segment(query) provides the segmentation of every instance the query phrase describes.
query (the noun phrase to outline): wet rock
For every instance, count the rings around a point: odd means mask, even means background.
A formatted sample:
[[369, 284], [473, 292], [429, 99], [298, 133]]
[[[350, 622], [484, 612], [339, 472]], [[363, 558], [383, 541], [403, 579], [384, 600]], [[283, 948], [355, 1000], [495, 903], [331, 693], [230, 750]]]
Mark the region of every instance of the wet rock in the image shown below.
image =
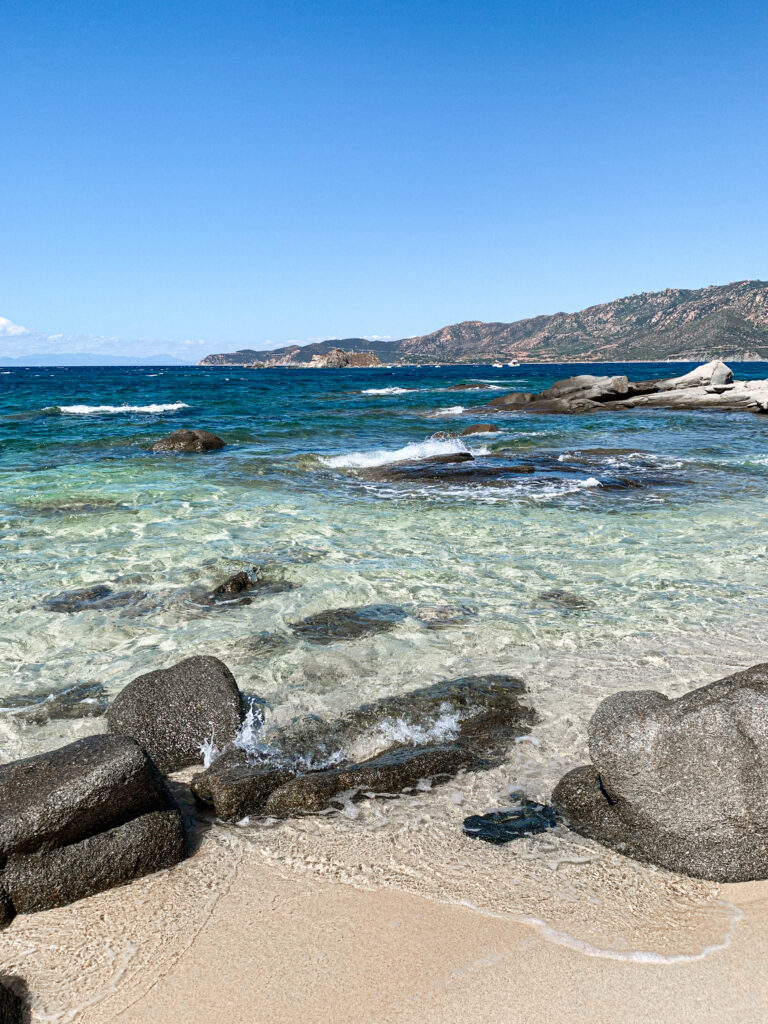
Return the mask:
[[68, 614], [88, 610], [108, 610], [125, 607], [137, 603], [146, 598], [146, 594], [138, 591], [127, 591], [115, 593], [109, 586], [102, 584], [92, 586], [64, 592], [46, 598], [43, 602], [43, 607], [49, 611]]
[[239, 605], [252, 603], [253, 597], [264, 597], [291, 591], [297, 586], [288, 580], [278, 579], [270, 579], [261, 575], [255, 566], [251, 571], [241, 571], [226, 580], [209, 593], [201, 594], [194, 598], [196, 604], [232, 604]]
[[474, 434], [492, 433], [499, 432], [500, 428], [496, 425], [491, 423], [477, 423], [465, 427], [461, 432], [459, 436], [468, 436]]
[[54, 720], [66, 720], [105, 715], [109, 707], [104, 686], [98, 682], [91, 684], [79, 684], [61, 691], [37, 693], [22, 697], [4, 697], [1, 710], [11, 712], [15, 718], [30, 724], [41, 725]]
[[558, 782], [552, 799], [574, 830], [625, 854], [685, 874], [721, 882], [743, 881], [768, 877], [768, 666], [763, 664], [714, 682], [671, 701], [655, 690], [614, 694], [600, 704], [589, 725], [589, 748], [593, 764], [572, 770]]
[[85, 738], [50, 752], [0, 766], [0, 859], [15, 853], [26, 853], [42, 847], [61, 846], [124, 823], [129, 819], [170, 806], [170, 799], [154, 767], [145, 754], [132, 740], [121, 736], [98, 735]]
[[265, 758], [250, 759], [242, 749], [233, 746], [221, 754], [206, 771], [195, 777], [192, 783], [192, 789], [199, 801], [213, 806], [218, 817], [227, 820], [238, 820], [247, 816], [263, 813], [267, 801], [272, 792], [292, 779], [297, 772]]
[[484, 384], [477, 382], [472, 382], [470, 383], [460, 383], [446, 387], [446, 391], [484, 390], [486, 386]]
[[8, 856], [2, 875], [2, 883], [18, 913], [33, 912], [63, 905], [126, 883], [150, 873], [173, 866], [187, 856], [187, 843], [181, 813], [174, 808], [143, 815], [116, 827], [62, 847]]
[[253, 585], [254, 577], [248, 572], [244, 571], [240, 571], [229, 578], [213, 590], [214, 595], [219, 596], [239, 594], [249, 589]]
[[27, 1024], [31, 1019], [28, 1009], [27, 999], [23, 999], [13, 990], [21, 988], [26, 994], [26, 986], [21, 979], [5, 976], [0, 976], [0, 1023], [5, 1024]]
[[560, 821], [560, 815], [554, 807], [529, 800], [521, 793], [515, 793], [511, 796], [516, 802], [514, 807], [507, 810], [468, 817], [463, 822], [464, 833], [471, 838], [478, 838], [496, 845], [500, 845], [530, 835], [540, 834], [556, 826]]
[[222, 449], [226, 443], [219, 437], [204, 430], [196, 429], [179, 429], [167, 437], [155, 442], [150, 449], [154, 452], [170, 451], [177, 452], [200, 453]]
[[279, 633], [272, 633], [264, 631], [255, 634], [247, 639], [244, 644], [248, 649], [265, 656], [269, 656], [282, 653], [294, 647], [294, 642], [288, 637]]
[[142, 746], [161, 770], [169, 772], [201, 761], [201, 744], [212, 737], [219, 745], [234, 740], [241, 723], [242, 709], [241, 695], [232, 673], [219, 659], [207, 656], [194, 656], [166, 669], [152, 671], [133, 680], [118, 694], [108, 714], [109, 727], [113, 733], [129, 736]]
[[272, 792], [264, 806], [264, 811], [268, 816], [285, 817], [299, 813], [324, 810], [340, 794], [353, 790], [392, 794], [398, 793], [407, 787], [415, 786], [423, 779], [455, 775], [460, 769], [474, 767], [478, 761], [470, 751], [456, 744], [446, 744], [441, 746], [400, 748], [360, 763], [298, 776]]
[[465, 485], [478, 484], [485, 486], [505, 486], [509, 477], [523, 473], [534, 473], [534, 467], [529, 463], [513, 463], [506, 458], [496, 458], [487, 456], [481, 458], [459, 457], [462, 453], [450, 456], [409, 462], [395, 463], [361, 472], [367, 479], [390, 481], [419, 481]]
[[482, 757], [500, 752], [516, 737], [526, 732], [535, 721], [535, 714], [523, 701], [526, 691], [523, 681], [508, 675], [463, 676], [398, 695], [389, 696], [361, 706], [330, 722], [315, 717], [302, 719], [270, 734], [270, 743], [290, 760], [298, 755], [310, 761], [320, 762], [339, 752], [349, 752], [363, 739], [379, 738], [383, 746], [405, 742], [426, 743], [456, 740]]
[[567, 591], [560, 589], [553, 589], [539, 594], [539, 599], [547, 602], [566, 610], [579, 610], [594, 607], [594, 602]]
[[[16, 913], [15, 909], [8, 894], [0, 881], [0, 930], [4, 929], [13, 919]], [[0, 1021], [4, 1020], [0, 1014]]]
[[376, 634], [389, 631], [408, 616], [403, 609], [393, 605], [383, 604], [374, 604], [360, 607], [345, 607], [327, 610], [313, 614], [298, 622], [289, 625], [295, 636], [310, 643], [324, 645], [342, 641], [349, 641]]

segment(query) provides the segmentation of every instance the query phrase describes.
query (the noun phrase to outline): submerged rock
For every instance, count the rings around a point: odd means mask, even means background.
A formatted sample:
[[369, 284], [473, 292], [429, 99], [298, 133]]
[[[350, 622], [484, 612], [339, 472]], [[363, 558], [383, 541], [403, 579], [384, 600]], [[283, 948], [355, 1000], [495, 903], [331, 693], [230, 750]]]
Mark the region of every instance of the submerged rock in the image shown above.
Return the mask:
[[146, 598], [146, 593], [137, 591], [114, 592], [109, 586], [102, 584], [92, 586], [64, 592], [50, 596], [43, 601], [43, 607], [49, 611], [69, 614], [86, 610], [109, 610], [117, 608], [124, 608], [130, 605], [138, 603]]
[[556, 826], [560, 821], [560, 815], [554, 807], [529, 800], [520, 792], [511, 794], [516, 802], [515, 806], [507, 810], [468, 817], [463, 822], [464, 833], [471, 838], [478, 838], [496, 845], [500, 845], [530, 835], [540, 834]]
[[477, 612], [468, 606], [459, 604], [449, 604], [447, 605], [421, 605], [416, 608], [413, 614], [414, 618], [426, 628], [432, 630], [439, 630], [468, 622], [477, 617]]
[[150, 450], [154, 452], [170, 451], [177, 452], [200, 453], [222, 449], [226, 443], [219, 437], [204, 430], [196, 429], [178, 429], [168, 436], [154, 443]]
[[624, 692], [612, 695], [600, 704], [589, 725], [589, 748], [593, 764], [572, 770], [559, 781], [552, 798], [572, 829], [627, 855], [685, 874], [721, 882], [742, 881], [768, 877], [768, 664], [761, 664], [703, 687], [674, 700], [654, 691]]
[[401, 607], [385, 604], [375, 604], [359, 607], [345, 607], [327, 610], [313, 614], [298, 622], [289, 625], [295, 636], [310, 643], [324, 645], [340, 641], [348, 641], [371, 635], [389, 631], [408, 616]]
[[594, 602], [587, 599], [583, 598], [576, 594], [560, 589], [553, 589], [539, 594], [539, 599], [547, 602], [566, 610], [579, 610], [594, 607]]
[[251, 604], [252, 596], [267, 596], [287, 592], [295, 589], [295, 583], [282, 579], [270, 579], [262, 576], [257, 568], [253, 567], [250, 571], [241, 571], [230, 577], [212, 591], [201, 596], [202, 603], [226, 604], [230, 603], [239, 604]]
[[0, 914], [6, 921], [16, 912], [43, 909], [75, 900], [177, 862], [186, 855], [186, 841], [180, 813], [151, 761], [135, 742], [122, 736], [90, 736], [52, 752], [0, 766]]
[[108, 721], [111, 732], [131, 737], [142, 746], [162, 771], [173, 771], [201, 761], [201, 745], [212, 738], [219, 744], [234, 740], [240, 726], [242, 714], [242, 700], [236, 681], [226, 665], [214, 656], [194, 656], [166, 669], [152, 671], [133, 680], [117, 696], [108, 713]]
[[66, 720], [105, 715], [109, 706], [104, 685], [99, 683], [88, 684], [84, 683], [59, 691], [37, 693], [22, 697], [4, 697], [0, 710], [8, 710], [18, 719], [30, 724], [41, 725], [53, 720]]

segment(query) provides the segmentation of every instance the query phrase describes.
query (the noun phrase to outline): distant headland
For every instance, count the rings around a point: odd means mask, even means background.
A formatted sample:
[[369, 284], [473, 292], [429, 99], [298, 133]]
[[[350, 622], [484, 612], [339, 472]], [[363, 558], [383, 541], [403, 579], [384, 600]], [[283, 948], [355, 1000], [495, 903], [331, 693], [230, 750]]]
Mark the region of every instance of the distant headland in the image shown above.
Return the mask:
[[[295, 344], [272, 350], [245, 349], [232, 353], [207, 355], [199, 364], [206, 366], [256, 365], [271, 366], [307, 366], [340, 365], [333, 358], [328, 365], [324, 358], [334, 351], [372, 355], [383, 364], [506, 362], [511, 359], [529, 362], [706, 361], [715, 357], [733, 360], [768, 360], [768, 281], [750, 280], [699, 289], [671, 289], [632, 295], [574, 313], [558, 313], [507, 323], [467, 321], [442, 328], [430, 334], [393, 341], [374, 341], [363, 338], [334, 339], [300, 346]], [[362, 365], [377, 365], [372, 359]]]

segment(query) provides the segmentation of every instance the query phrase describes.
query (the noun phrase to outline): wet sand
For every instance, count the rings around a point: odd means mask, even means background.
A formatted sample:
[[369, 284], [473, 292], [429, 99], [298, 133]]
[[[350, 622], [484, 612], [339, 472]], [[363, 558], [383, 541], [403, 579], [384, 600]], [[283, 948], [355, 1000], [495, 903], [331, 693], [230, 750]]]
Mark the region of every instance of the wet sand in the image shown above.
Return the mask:
[[671, 965], [627, 963], [589, 956], [547, 940], [529, 926], [396, 891], [363, 892], [348, 886], [295, 878], [287, 879], [251, 860], [241, 864], [235, 881], [187, 950], [145, 993], [126, 1006], [126, 992], [83, 1015], [83, 1024], [148, 1024], [202, 1021], [235, 1024], [281, 1024], [419, 1022], [569, 1022], [609, 1024], [651, 1022], [687, 1024], [764, 1022], [768, 1017], [768, 883], [728, 886], [726, 895], [744, 910], [729, 947], [697, 961]]
[[[0, 938], [0, 973], [22, 976], [33, 996], [32, 1021], [50, 1024], [186, 1024], [194, 1022], [237, 1024], [378, 1024], [416, 1022], [524, 1022], [720, 1024], [732, 1020], [750, 1024], [768, 1020], [768, 881], [718, 887], [643, 868], [614, 854], [587, 864], [568, 864], [550, 873], [560, 898], [546, 892], [547, 875], [509, 875], [509, 886], [521, 906], [540, 911], [550, 925], [526, 923], [520, 915], [446, 902], [440, 889], [427, 896], [405, 884], [363, 886], [334, 880], [326, 858], [286, 856], [278, 863], [239, 829], [208, 829], [195, 855], [178, 866], [64, 908], [16, 918]], [[525, 862], [522, 849], [496, 848], [472, 842], [493, 885], [486, 893], [497, 893], [504, 860]], [[627, 947], [614, 944], [623, 935]]]

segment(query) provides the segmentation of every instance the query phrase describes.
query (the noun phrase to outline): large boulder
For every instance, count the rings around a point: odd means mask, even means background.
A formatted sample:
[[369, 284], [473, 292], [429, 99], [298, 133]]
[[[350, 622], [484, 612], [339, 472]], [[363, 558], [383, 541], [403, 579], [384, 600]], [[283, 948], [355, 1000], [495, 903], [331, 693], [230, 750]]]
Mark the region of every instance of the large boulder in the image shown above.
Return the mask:
[[54, 751], [0, 766], [0, 925], [7, 923], [16, 912], [59, 906], [178, 862], [186, 856], [186, 839], [181, 815], [152, 762], [137, 744], [125, 736], [100, 735], [88, 737]]
[[242, 698], [235, 679], [225, 664], [213, 656], [193, 656], [167, 669], [152, 671], [132, 680], [117, 696], [108, 713], [109, 728], [114, 733], [131, 737], [143, 748], [162, 771], [172, 771], [201, 762], [201, 745], [212, 739], [220, 746], [234, 739], [240, 727], [242, 715]]
[[2, 883], [17, 913], [31, 912], [64, 905], [174, 865], [186, 857], [187, 843], [182, 817], [178, 809], [167, 809], [140, 816], [112, 829], [98, 833], [66, 846], [9, 856], [2, 874]]
[[168, 451], [190, 453], [201, 453], [220, 449], [225, 446], [225, 442], [219, 437], [207, 431], [198, 429], [192, 430], [183, 428], [175, 431], [167, 437], [159, 440], [152, 445], [151, 451], [156, 452]]
[[622, 853], [686, 874], [722, 882], [741, 881], [768, 877], [768, 664], [761, 664], [693, 691], [673, 701], [654, 691], [616, 693], [601, 703], [589, 724], [589, 748], [593, 764], [572, 770], [558, 784], [552, 798], [573, 829]]

